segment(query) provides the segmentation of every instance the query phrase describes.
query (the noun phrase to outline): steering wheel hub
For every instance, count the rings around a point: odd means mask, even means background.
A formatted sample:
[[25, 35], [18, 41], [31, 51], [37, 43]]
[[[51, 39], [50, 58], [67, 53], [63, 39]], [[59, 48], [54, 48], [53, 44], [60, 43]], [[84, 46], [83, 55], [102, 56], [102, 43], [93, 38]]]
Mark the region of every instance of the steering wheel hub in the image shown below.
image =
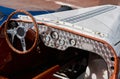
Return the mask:
[[21, 27], [18, 27], [17, 30], [17, 34], [18, 38], [23, 37], [25, 37], [26, 33], [25, 28]]

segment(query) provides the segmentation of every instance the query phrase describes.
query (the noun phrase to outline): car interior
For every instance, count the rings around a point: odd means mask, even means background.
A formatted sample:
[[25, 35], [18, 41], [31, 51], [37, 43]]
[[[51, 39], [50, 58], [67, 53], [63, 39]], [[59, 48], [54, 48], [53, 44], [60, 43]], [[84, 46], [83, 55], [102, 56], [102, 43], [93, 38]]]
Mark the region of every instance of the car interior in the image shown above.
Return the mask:
[[[18, 11], [13, 12], [3, 24], [0, 28], [0, 78], [3, 79], [94, 79], [92, 78], [99, 79], [106, 79], [110, 78], [112, 73], [113, 73], [115, 68], [114, 63], [116, 61], [113, 54], [111, 53], [110, 53], [109, 57], [105, 57], [107, 56], [102, 53], [99, 54], [95, 52], [98, 52], [99, 52], [103, 49], [97, 51], [97, 45], [103, 46], [103, 48], [105, 52], [108, 50], [106, 46], [98, 41], [95, 42], [91, 39], [81, 36], [81, 38], [78, 34], [74, 34], [70, 31], [65, 31], [61, 29], [58, 29], [52, 26], [51, 27], [48, 25], [41, 22], [36, 22], [32, 15], [25, 11], [21, 10], [16, 10]], [[12, 18], [15, 14], [19, 14], [17, 13], [23, 14], [23, 13], [29, 16], [30, 16], [31, 20], [21, 20], [17, 18]], [[95, 43], [95, 45], [96, 49], [90, 45], [86, 43]], [[96, 50], [95, 51], [88, 51], [92, 49]], [[86, 49], [82, 49], [82, 47], [86, 47]], [[85, 41], [85, 44], [81, 43]], [[109, 52], [112, 52], [111, 51], [107, 51]], [[83, 40], [78, 40], [81, 39]]]

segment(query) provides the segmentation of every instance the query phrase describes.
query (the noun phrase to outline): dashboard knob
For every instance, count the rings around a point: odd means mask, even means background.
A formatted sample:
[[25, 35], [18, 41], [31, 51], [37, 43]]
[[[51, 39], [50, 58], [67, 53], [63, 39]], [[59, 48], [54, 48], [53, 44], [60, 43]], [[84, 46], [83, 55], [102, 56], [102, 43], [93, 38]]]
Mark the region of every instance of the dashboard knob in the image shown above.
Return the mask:
[[70, 45], [74, 46], [76, 44], [76, 40], [72, 39], [69, 40], [70, 44]]
[[54, 39], [58, 39], [59, 36], [57, 32], [53, 31], [52, 33], [51, 31], [51, 37]]
[[60, 41], [59, 39], [59, 43], [61, 46], [65, 44], [65, 42], [62, 38]]

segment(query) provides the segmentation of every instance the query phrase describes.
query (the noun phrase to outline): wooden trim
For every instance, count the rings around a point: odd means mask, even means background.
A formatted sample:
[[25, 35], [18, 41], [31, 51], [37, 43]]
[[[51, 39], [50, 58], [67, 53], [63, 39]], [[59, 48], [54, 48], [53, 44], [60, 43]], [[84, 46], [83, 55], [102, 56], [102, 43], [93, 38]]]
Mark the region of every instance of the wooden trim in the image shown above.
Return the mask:
[[58, 65], [56, 65], [52, 67], [42, 73], [38, 75], [31, 79], [46, 79], [47, 78], [54, 73], [60, 69], [60, 66]]

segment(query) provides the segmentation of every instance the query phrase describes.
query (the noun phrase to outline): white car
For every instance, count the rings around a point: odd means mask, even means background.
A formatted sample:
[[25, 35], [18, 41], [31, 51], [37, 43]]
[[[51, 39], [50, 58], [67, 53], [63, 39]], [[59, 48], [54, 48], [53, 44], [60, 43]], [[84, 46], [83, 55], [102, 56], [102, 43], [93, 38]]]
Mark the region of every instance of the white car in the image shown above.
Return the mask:
[[[120, 6], [112, 5], [103, 5], [101, 6], [97, 6], [85, 8], [76, 9], [67, 11], [58, 12], [47, 14], [33, 16], [27, 12], [23, 10], [17, 10], [11, 14], [5, 22], [0, 29], [0, 71], [1, 77], [16, 79], [32, 79], [30, 78], [37, 79], [119, 79], [119, 65], [120, 59], [119, 61], [120, 53]], [[19, 18], [16, 19], [12, 19], [12, 17], [17, 14]], [[25, 15], [21, 15], [21, 13], [27, 14]]]

